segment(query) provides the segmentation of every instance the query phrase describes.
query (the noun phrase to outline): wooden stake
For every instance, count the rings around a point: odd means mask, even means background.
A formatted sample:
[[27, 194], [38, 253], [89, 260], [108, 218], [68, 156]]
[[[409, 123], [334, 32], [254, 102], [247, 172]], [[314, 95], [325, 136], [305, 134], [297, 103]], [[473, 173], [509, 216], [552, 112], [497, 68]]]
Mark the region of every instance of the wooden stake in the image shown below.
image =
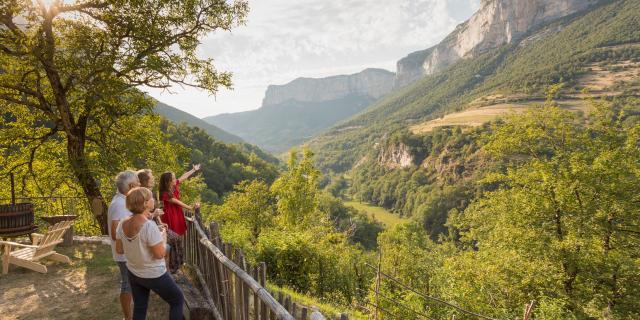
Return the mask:
[[531, 316], [534, 304], [535, 304], [535, 300], [532, 300], [530, 303], [526, 304], [524, 313], [523, 320], [529, 320]]
[[380, 248], [379, 247], [378, 256], [378, 262], [376, 276], [375, 298], [375, 302], [376, 306], [374, 317], [375, 320], [378, 320], [378, 316], [379, 312], [378, 313], [379, 299], [378, 294], [380, 289], [380, 285], [381, 275], [380, 276], [381, 268], [381, 262], [382, 252]]

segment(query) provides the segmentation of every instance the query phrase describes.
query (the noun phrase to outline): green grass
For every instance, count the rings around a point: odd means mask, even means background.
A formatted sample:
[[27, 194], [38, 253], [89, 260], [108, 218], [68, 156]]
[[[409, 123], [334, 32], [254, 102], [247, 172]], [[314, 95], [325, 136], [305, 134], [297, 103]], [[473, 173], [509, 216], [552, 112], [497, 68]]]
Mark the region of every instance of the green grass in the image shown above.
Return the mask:
[[350, 206], [358, 210], [365, 212], [369, 216], [379, 221], [384, 224], [388, 229], [398, 224], [403, 223], [408, 221], [408, 218], [403, 218], [381, 207], [375, 206], [365, 203], [354, 201], [345, 201], [344, 204], [346, 206]]
[[291, 301], [309, 307], [309, 316], [311, 312], [311, 307], [317, 307], [322, 314], [329, 319], [333, 319], [338, 315], [344, 313], [348, 315], [348, 319], [360, 319], [364, 320], [368, 319], [367, 315], [348, 307], [338, 306], [323, 302], [316, 298], [302, 294], [285, 287], [281, 287], [268, 283], [267, 284], [267, 288], [274, 296], [277, 300], [277, 295], [273, 293], [281, 292], [285, 295], [291, 296]]

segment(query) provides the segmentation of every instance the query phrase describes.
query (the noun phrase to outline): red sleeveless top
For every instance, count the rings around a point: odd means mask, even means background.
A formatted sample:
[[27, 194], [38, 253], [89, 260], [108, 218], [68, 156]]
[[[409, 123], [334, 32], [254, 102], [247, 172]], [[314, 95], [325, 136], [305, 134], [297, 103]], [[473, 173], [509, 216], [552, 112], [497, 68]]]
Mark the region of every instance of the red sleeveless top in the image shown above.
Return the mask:
[[[164, 209], [163, 207], [164, 213], [161, 217], [161, 220], [168, 225], [168, 228], [173, 231], [179, 235], [184, 235], [187, 229], [186, 225], [186, 221], [184, 215], [182, 207], [176, 204], [169, 202], [170, 197], [167, 192], [163, 192], [160, 196], [162, 202], [163, 200]], [[180, 192], [179, 187], [180, 181], [178, 180], [174, 189], [173, 190], [173, 198], [180, 200]]]

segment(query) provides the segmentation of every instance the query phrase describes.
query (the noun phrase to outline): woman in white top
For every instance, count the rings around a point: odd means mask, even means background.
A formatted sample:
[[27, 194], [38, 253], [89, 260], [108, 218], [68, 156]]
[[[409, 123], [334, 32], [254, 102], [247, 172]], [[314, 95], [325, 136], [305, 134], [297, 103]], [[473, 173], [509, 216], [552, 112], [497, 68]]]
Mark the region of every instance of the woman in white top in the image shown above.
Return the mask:
[[170, 319], [182, 319], [182, 311], [184, 300], [183, 294], [167, 271], [164, 258], [166, 251], [166, 230], [160, 230], [158, 225], [149, 218], [154, 207], [154, 200], [149, 189], [141, 187], [130, 189], [126, 197], [126, 208], [133, 213], [131, 217], [120, 222], [116, 231], [116, 251], [126, 257], [126, 264], [134, 302], [133, 320], [144, 320], [146, 316], [150, 289], [156, 293], [170, 305]]

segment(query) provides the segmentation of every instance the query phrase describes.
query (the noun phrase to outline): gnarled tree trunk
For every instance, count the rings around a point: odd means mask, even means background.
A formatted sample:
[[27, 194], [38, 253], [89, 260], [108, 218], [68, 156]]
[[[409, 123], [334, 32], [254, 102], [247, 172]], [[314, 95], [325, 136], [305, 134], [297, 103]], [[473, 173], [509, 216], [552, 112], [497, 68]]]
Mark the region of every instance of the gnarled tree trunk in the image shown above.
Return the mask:
[[98, 183], [89, 168], [85, 155], [85, 145], [84, 130], [77, 130], [73, 136], [68, 136], [67, 145], [67, 151], [71, 167], [89, 202], [94, 216], [99, 224], [102, 235], [108, 234], [107, 223], [107, 205], [101, 193]]

